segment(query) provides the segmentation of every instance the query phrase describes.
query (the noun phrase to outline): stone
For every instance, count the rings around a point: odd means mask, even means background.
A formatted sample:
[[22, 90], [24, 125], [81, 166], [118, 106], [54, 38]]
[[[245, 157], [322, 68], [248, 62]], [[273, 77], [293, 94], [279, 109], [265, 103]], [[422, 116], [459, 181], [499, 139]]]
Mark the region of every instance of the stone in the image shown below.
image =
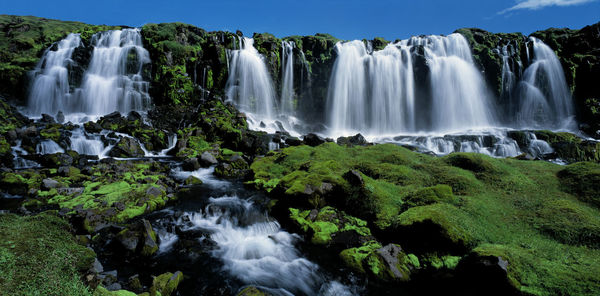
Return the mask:
[[158, 276], [153, 279], [153, 283], [150, 289], [150, 294], [153, 295], [157, 294], [157, 292], [164, 296], [171, 296], [183, 279], [183, 274], [181, 271], [177, 271], [174, 273], [165, 273]]
[[346, 181], [347, 181], [352, 185], [358, 186], [362, 186], [364, 185], [364, 181], [359, 171], [355, 170], [350, 170], [344, 174], [343, 177]]
[[205, 167], [210, 167], [208, 166], [216, 165], [218, 162], [214, 155], [206, 151], [202, 153], [200, 159], [200, 164]]
[[163, 191], [159, 188], [152, 186], [150, 186], [146, 191], [146, 195], [151, 198], [155, 198], [161, 196], [163, 193]]
[[148, 220], [142, 219], [143, 231], [142, 233], [143, 237], [143, 241], [144, 245], [142, 246], [141, 255], [146, 256], [151, 256], [157, 252], [159, 248], [157, 242], [157, 236], [152, 227], [152, 226]]
[[56, 122], [52, 116], [47, 114], [42, 114], [42, 119], [41, 117], [40, 122], [45, 123], [52, 124], [56, 123]]
[[49, 178], [47, 178], [42, 180], [42, 187], [47, 190], [49, 190], [53, 188], [57, 188], [60, 185], [59, 182]]
[[185, 159], [182, 164], [182, 169], [185, 171], [193, 171], [197, 170], [201, 167], [199, 162], [197, 158], [187, 158], [189, 159]]
[[303, 144], [302, 140], [301, 140], [296, 137], [289, 137], [285, 139], [285, 144], [289, 145], [290, 146], [298, 146]]
[[360, 133], [356, 134], [356, 135], [348, 137], [340, 137], [336, 140], [338, 145], [351, 146], [349, 147], [358, 145], [363, 146], [370, 144]]
[[102, 127], [99, 123], [90, 121], [84, 124], [84, 130], [90, 133], [97, 133], [101, 132], [103, 128]]
[[77, 196], [81, 195], [84, 191], [85, 188], [83, 187], [74, 187], [72, 188], [57, 188], [57, 193], [61, 195]]
[[94, 273], [101, 273], [105, 270], [104, 269], [102, 265], [98, 260], [99, 259], [95, 258], [91, 268], [90, 271]]
[[310, 134], [305, 135], [303, 140], [304, 144], [314, 147], [322, 144], [326, 142], [325, 139], [313, 133], [308, 133]]
[[200, 179], [194, 176], [189, 176], [184, 182], [185, 185], [199, 185], [203, 184], [203, 181]]
[[143, 157], [145, 154], [140, 145], [134, 138], [124, 137], [119, 140], [119, 142], [109, 151], [108, 155], [112, 157], [128, 158]]
[[56, 120], [57, 122], [62, 124], [63, 122], [64, 124], [65, 118], [65, 117], [62, 111], [58, 111], [57, 115], [56, 116]]

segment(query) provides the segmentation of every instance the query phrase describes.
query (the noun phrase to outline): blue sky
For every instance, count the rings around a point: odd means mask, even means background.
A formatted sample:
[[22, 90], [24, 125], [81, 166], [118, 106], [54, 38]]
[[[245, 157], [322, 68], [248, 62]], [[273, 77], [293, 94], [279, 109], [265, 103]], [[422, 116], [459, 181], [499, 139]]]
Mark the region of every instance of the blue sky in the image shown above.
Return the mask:
[[54, 1], [0, 0], [0, 14], [32, 15], [63, 20], [73, 20], [96, 24], [140, 26], [146, 23], [171, 22], [178, 21], [195, 25], [208, 30], [241, 30], [246, 36], [256, 32], [269, 32], [279, 37], [294, 35], [307, 35], [319, 32], [328, 33], [342, 39], [359, 39], [379, 36], [390, 40], [407, 38], [413, 35], [428, 34], [448, 34], [461, 27], [478, 27], [494, 32], [522, 32], [526, 34], [550, 27], [580, 28], [600, 21], [600, 0], [418, 0], [407, 1], [403, 0], [360, 1], [354, 0], [312, 0], [246, 1], [242, 0], [180, 1], [175, 0], [165, 1], [148, 0], [144, 1], [102, 0]]

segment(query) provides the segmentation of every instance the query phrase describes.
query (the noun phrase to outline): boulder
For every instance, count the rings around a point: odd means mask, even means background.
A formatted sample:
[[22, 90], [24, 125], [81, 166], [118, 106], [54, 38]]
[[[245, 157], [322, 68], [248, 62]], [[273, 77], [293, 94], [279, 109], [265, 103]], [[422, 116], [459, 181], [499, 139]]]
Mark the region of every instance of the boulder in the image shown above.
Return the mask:
[[145, 154], [140, 145], [134, 138], [124, 137], [109, 151], [108, 155], [112, 157], [127, 158], [143, 157]]
[[188, 158], [184, 160], [182, 164], [182, 169], [185, 171], [193, 171], [197, 170], [201, 167], [199, 162], [197, 158]]
[[174, 273], [165, 273], [158, 276], [153, 279], [153, 283], [150, 289], [150, 295], [157, 295], [157, 292], [164, 296], [171, 296], [183, 279], [183, 275], [181, 271], [178, 271]]
[[50, 189], [59, 187], [60, 185], [58, 181], [48, 178], [42, 180], [42, 188], [47, 189], [45, 190], [50, 190]]
[[310, 134], [305, 135], [303, 140], [304, 144], [315, 147], [316, 146], [320, 145], [326, 142], [327, 141], [323, 138], [313, 133], [308, 133]]
[[348, 137], [340, 137], [336, 140], [338, 145], [349, 146], [354, 146], [358, 145], [363, 146], [370, 144], [360, 133], [356, 134], [356, 135]]
[[71, 166], [73, 163], [73, 158], [69, 154], [63, 153], [56, 153], [54, 154], [50, 154], [42, 155], [39, 160], [40, 164], [45, 167], [52, 168], [56, 168], [64, 166]]
[[158, 238], [149, 221], [144, 219], [142, 219], [143, 230], [142, 234], [143, 242], [141, 253], [142, 256], [150, 256], [157, 252], [159, 248], [157, 242]]
[[89, 133], [98, 133], [102, 131], [102, 126], [96, 122], [95, 122], [89, 121], [91, 122], [86, 122], [84, 125], [84, 129]]
[[216, 165], [218, 162], [214, 155], [206, 151], [202, 153], [199, 161], [202, 166], [207, 167], [214, 165]]
[[65, 117], [62, 111], [59, 111], [56, 116], [56, 120], [57, 122], [62, 124], [63, 122], [64, 124], [65, 118]]
[[45, 123], [52, 124], [56, 123], [55, 119], [50, 115], [46, 114], [42, 114], [42, 119], [41, 117], [40, 122]]

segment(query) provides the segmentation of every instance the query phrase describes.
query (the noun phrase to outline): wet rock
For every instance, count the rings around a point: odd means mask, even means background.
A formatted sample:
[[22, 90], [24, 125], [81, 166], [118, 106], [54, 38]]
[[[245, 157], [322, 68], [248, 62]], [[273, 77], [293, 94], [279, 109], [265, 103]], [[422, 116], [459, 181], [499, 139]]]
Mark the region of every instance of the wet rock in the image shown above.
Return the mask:
[[46, 114], [42, 114], [42, 119], [41, 117], [40, 122], [45, 123], [52, 124], [56, 123], [55, 119], [50, 115]]
[[42, 180], [42, 187], [47, 190], [49, 190], [53, 188], [57, 188], [60, 185], [59, 182], [49, 178], [47, 178]]
[[129, 229], [125, 229], [117, 234], [117, 239], [120, 243], [127, 251], [132, 252], [132, 253], [136, 251], [139, 241], [139, 236], [137, 232]]
[[57, 168], [63, 166], [71, 166], [73, 163], [73, 156], [72, 158], [69, 154], [61, 153], [56, 153], [54, 154], [50, 154], [42, 155], [39, 160], [40, 164], [45, 167], [52, 168]]
[[412, 267], [405, 268], [399, 261], [399, 257], [406, 257], [402, 250], [400, 246], [393, 244], [389, 244], [385, 246], [377, 250], [377, 251], [387, 268], [391, 273], [390, 275], [396, 279], [405, 280], [403, 281], [409, 280], [410, 276], [410, 270]]
[[145, 154], [140, 145], [134, 138], [124, 137], [109, 151], [108, 155], [112, 157], [128, 158], [143, 157]]
[[314, 147], [322, 144], [326, 142], [327, 141], [323, 138], [313, 133], [308, 133], [310, 134], [305, 135], [303, 140], [304, 144]]
[[238, 296], [269, 296], [272, 294], [264, 292], [260, 290], [256, 287], [252, 286], [242, 289], [237, 295]]
[[138, 274], [136, 274], [128, 278], [128, 285], [129, 289], [130, 289], [137, 293], [141, 293], [143, 291], [143, 287], [142, 285]]
[[199, 185], [203, 184], [202, 180], [201, 180], [198, 178], [193, 176], [189, 176], [184, 182], [185, 185]]
[[56, 120], [57, 122], [62, 124], [63, 122], [64, 124], [65, 118], [65, 117], [62, 111], [58, 111], [57, 115], [56, 116]]
[[348, 137], [340, 137], [336, 140], [338, 145], [349, 146], [354, 146], [358, 145], [363, 146], [370, 144], [360, 133], [356, 134], [356, 135]]
[[290, 146], [298, 146], [303, 144], [302, 140], [301, 140], [296, 137], [289, 137], [285, 139], [285, 144], [289, 145]]
[[99, 259], [95, 258], [91, 268], [90, 271], [94, 273], [101, 273], [105, 270], [104, 269], [102, 265], [98, 260]]
[[132, 111], [128, 114], [127, 119], [129, 121], [142, 121], [142, 117], [139, 113], [135, 111]]
[[112, 291], [117, 291], [122, 289], [121, 285], [120, 284], [115, 282], [115, 283], [112, 284], [106, 287], [107, 290]]
[[143, 233], [142, 233], [144, 245], [142, 246], [141, 255], [146, 256], [150, 256], [157, 252], [159, 248], [157, 242], [157, 236], [148, 220], [142, 219], [143, 229]]
[[185, 171], [193, 171], [197, 170], [201, 167], [199, 162], [197, 158], [187, 158], [189, 159], [185, 159], [182, 164], [182, 169]]
[[214, 165], [216, 165], [218, 162], [214, 155], [206, 151], [204, 152], [203, 152], [200, 158], [200, 162], [202, 166], [207, 167]]
[[493, 254], [485, 254], [474, 251], [460, 261], [456, 269], [460, 280], [467, 291], [466, 295], [519, 295], [520, 290], [519, 283], [512, 280], [509, 275], [508, 271], [509, 261], [501, 256], [497, 256]]
[[102, 126], [96, 122], [89, 121], [91, 122], [85, 122], [84, 127], [85, 131], [89, 133], [98, 133], [102, 131]]
[[153, 283], [150, 289], [150, 294], [154, 296], [157, 292], [164, 296], [169, 296], [173, 294], [176, 290], [178, 286], [183, 280], [183, 273], [180, 271], [173, 273], [165, 273], [158, 276], [153, 279]]

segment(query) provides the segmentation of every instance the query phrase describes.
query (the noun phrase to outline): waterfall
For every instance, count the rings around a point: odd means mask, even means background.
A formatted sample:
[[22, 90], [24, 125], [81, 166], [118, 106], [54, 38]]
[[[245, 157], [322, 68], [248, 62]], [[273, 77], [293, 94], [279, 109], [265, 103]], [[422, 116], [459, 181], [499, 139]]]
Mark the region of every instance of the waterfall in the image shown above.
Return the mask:
[[262, 119], [273, 119], [275, 114], [276, 107], [275, 94], [272, 81], [262, 56], [259, 53], [253, 45], [254, 39], [245, 37], [241, 40], [240, 49], [231, 51], [229, 75], [226, 85], [226, 94], [227, 100], [232, 101], [238, 108], [244, 112], [251, 113]]
[[293, 114], [295, 109], [294, 98], [295, 100], [294, 83], [294, 73], [293, 68], [294, 62], [293, 55], [293, 51], [295, 47], [295, 43], [290, 41], [282, 41], [282, 57], [281, 55], [282, 73], [281, 102], [282, 112], [285, 114]]
[[133, 110], [142, 111], [150, 104], [150, 98], [148, 94], [149, 83], [143, 80], [142, 75], [144, 65], [150, 62], [149, 53], [143, 47], [139, 29], [124, 29], [98, 33], [92, 37], [92, 43], [94, 48], [88, 69], [85, 73], [82, 86], [79, 93], [79, 98], [72, 110], [94, 115], [102, 115], [117, 111], [125, 114]]
[[517, 122], [521, 127], [550, 128], [556, 129], [561, 128], [573, 128], [574, 120], [574, 108], [570, 92], [568, 88], [562, 67], [554, 51], [540, 40], [531, 36], [530, 41], [533, 45], [533, 59], [531, 63], [524, 72], [523, 77], [519, 84], [518, 95], [519, 102], [518, 103]]
[[[522, 74], [522, 64], [520, 60], [514, 60], [517, 55], [515, 48], [516, 44], [514, 45], [510, 43], [504, 45], [498, 50], [498, 54], [501, 56], [503, 65], [501, 75], [501, 88], [500, 93], [501, 101], [507, 103], [509, 106], [508, 110], [516, 110], [517, 107], [513, 105], [515, 100], [514, 96], [514, 92], [517, 85], [518, 79]], [[510, 124], [513, 119], [504, 118]]]
[[[363, 42], [357, 41], [335, 44], [338, 57], [335, 62], [329, 87], [327, 106], [330, 128], [337, 134], [349, 130], [375, 135], [417, 131], [418, 123], [429, 122], [433, 131], [456, 130], [489, 126], [495, 123], [495, 118], [483, 77], [474, 65], [472, 56], [466, 39], [461, 34], [452, 34], [446, 37], [438, 36], [414, 37], [410, 39], [387, 45], [384, 49], [370, 53]], [[415, 94], [415, 74], [413, 68], [414, 47], [423, 47], [430, 73], [429, 87], [432, 95], [430, 103], [417, 108]]]
[[461, 34], [452, 34], [446, 37], [440, 36], [413, 37], [406, 42], [407, 45], [418, 45], [424, 47], [426, 59], [431, 73], [430, 84], [432, 94], [431, 109], [431, 117], [432, 129], [436, 131], [457, 130], [486, 127], [495, 123], [494, 109], [490, 101], [490, 94], [487, 90], [483, 76], [475, 66], [468, 43]]
[[66, 38], [57, 43], [55, 51], [52, 47], [48, 48], [33, 72], [33, 81], [28, 101], [28, 108], [27, 113], [32, 116], [39, 116], [43, 113], [54, 115], [68, 104], [71, 97], [70, 88], [68, 77], [68, 66], [75, 62], [71, 58], [75, 48], [81, 45], [81, 39], [79, 34], [69, 34]]
[[101, 140], [99, 135], [94, 135], [88, 136], [82, 128], [78, 128], [72, 131], [71, 142], [71, 150], [75, 151], [80, 154], [85, 155], [97, 155], [102, 158], [108, 151], [104, 144]]
[[54, 114], [62, 110], [69, 121], [88, 121], [90, 117], [84, 115], [99, 116], [116, 111], [127, 113], [133, 110], [142, 111], [150, 104], [150, 98], [148, 94], [149, 82], [142, 80], [143, 66], [150, 62], [149, 53], [143, 48], [139, 29], [124, 29], [98, 33], [93, 36], [91, 41], [93, 48], [91, 60], [84, 74], [82, 84], [71, 93], [69, 82], [69, 66], [75, 63], [71, 58], [75, 48], [81, 45], [81, 40], [79, 34], [70, 34], [56, 45], [47, 50], [34, 72], [34, 79], [28, 105], [28, 114], [32, 116], [39, 116], [43, 113]]

